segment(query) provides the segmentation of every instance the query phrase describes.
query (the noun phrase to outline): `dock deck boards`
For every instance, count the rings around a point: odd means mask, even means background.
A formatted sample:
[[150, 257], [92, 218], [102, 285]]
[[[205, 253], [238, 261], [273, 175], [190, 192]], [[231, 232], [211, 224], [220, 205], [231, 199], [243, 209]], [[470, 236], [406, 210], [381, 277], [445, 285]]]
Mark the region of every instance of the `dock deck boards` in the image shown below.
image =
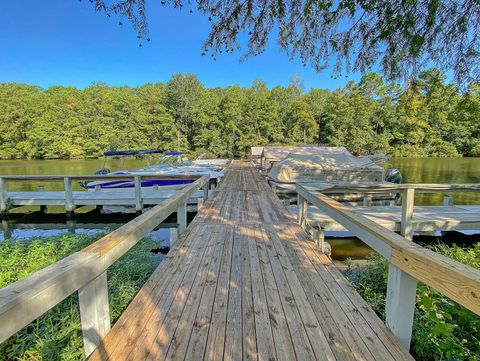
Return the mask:
[[228, 169], [224, 180], [143, 287], [89, 360], [348, 360], [414, 360], [347, 281], [326, 255], [322, 254], [256, 171], [248, 164], [235, 162]]

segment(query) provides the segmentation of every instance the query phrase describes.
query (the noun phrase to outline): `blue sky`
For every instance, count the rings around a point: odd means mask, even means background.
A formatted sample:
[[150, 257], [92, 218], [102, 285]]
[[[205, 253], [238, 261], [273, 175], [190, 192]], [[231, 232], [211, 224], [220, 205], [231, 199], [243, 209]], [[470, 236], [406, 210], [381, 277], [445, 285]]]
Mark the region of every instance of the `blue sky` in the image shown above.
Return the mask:
[[[277, 85], [288, 85], [293, 74], [298, 74], [303, 80], [306, 91], [312, 87], [335, 89], [345, 84], [349, 80], [359, 80], [358, 74], [331, 79], [332, 70], [316, 73], [310, 66], [304, 67], [298, 59], [290, 60], [272, 40], [264, 53], [240, 63], [242, 52], [220, 55], [215, 62], [210, 56], [201, 57], [201, 47], [209, 31], [209, 21], [204, 15], [163, 7], [158, 0], [151, 0], [148, 15], [151, 41], [140, 48], [135, 33], [127, 20], [96, 13], [88, 0], [44, 0], [0, 1], [0, 82], [22, 82], [47, 87], [54, 85], [85, 87], [93, 82], [101, 81], [114, 86], [125, 85], [135, 86], [150, 82], [166, 82], [174, 73], [196, 73], [206, 87], [225, 86], [235, 84], [250, 86], [254, 79], [262, 78], [269, 87]], [[123, 22], [123, 26], [118, 25], [119, 20]]]

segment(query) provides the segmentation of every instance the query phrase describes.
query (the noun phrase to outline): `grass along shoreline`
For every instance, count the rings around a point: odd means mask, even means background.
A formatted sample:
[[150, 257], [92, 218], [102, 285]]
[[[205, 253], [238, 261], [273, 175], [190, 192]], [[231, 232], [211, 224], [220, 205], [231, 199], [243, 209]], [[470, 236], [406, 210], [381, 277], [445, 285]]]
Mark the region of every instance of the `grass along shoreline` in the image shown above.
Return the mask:
[[[77, 294], [76, 292], [0, 345], [0, 360], [84, 360], [83, 345]], [[7, 240], [0, 243], [0, 289], [78, 251], [102, 237], [105, 233], [98, 233], [93, 235], [66, 234], [60, 236], [37, 238], [29, 240]], [[161, 260], [161, 256], [152, 254], [150, 250], [157, 247], [157, 243], [149, 239], [143, 239], [109, 268], [107, 273], [111, 323], [115, 322], [134, 297]]]

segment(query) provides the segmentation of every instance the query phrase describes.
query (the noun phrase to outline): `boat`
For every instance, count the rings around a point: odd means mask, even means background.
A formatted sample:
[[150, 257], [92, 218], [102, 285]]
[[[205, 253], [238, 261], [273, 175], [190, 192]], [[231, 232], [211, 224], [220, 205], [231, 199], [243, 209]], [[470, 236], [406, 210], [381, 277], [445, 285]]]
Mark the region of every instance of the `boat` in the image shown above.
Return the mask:
[[[128, 150], [124, 151], [109, 151], [104, 153], [105, 157], [132, 156], [161, 153], [162, 155], [159, 160], [155, 163], [139, 169], [114, 171], [104, 168], [99, 170], [94, 174], [111, 175], [121, 175], [158, 176], [158, 178], [150, 179], [141, 179], [141, 188], [162, 187], [167, 187], [162, 189], [178, 188], [193, 182], [200, 176], [207, 175], [210, 177], [210, 189], [215, 188], [218, 182], [224, 176], [222, 170], [227, 163], [220, 162], [216, 164], [205, 162], [190, 162], [185, 156], [185, 152], [165, 152], [157, 150]], [[134, 188], [134, 180], [126, 179], [128, 180], [118, 180], [86, 181], [81, 183], [81, 186], [88, 190], [97, 190], [101, 189], [110, 190], [118, 190]]]
[[[369, 183], [378, 184], [386, 182], [395, 183], [401, 183], [401, 173], [396, 169], [390, 169], [385, 173], [383, 168], [375, 163], [367, 156], [353, 156], [345, 147], [328, 147], [303, 146], [299, 147], [264, 147], [262, 155], [262, 163], [263, 169], [268, 169], [267, 181], [280, 197], [289, 202], [294, 202], [296, 198], [296, 183], [314, 183], [320, 189], [330, 189], [334, 184], [345, 183]], [[363, 194], [354, 192], [341, 194], [328, 194], [333, 198], [341, 201], [356, 202], [363, 200]], [[394, 201], [397, 197], [397, 193], [376, 195], [373, 201]]]

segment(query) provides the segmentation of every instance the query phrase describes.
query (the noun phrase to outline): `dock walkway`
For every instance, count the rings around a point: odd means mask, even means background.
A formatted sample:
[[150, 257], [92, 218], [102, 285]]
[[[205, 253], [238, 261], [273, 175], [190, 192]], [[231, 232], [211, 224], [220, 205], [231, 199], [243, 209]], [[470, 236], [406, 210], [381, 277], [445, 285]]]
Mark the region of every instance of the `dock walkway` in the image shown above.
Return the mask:
[[322, 254], [256, 171], [247, 163], [235, 162], [227, 170], [224, 180], [143, 287], [92, 355], [89, 360], [325, 360], [413, 360], [385, 325], [351, 286], [326, 255]]

